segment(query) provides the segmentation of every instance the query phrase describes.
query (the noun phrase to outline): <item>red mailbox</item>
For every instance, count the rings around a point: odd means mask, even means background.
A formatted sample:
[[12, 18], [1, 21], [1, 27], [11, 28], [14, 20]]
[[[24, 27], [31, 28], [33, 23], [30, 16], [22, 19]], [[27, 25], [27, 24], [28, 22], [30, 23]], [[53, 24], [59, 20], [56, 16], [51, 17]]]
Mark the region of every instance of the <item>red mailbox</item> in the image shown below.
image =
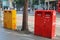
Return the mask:
[[35, 28], [34, 26], [35, 30], [34, 28], [34, 34], [37, 35], [44, 37], [50, 38], [54, 38], [55, 36], [55, 32], [56, 20], [56, 12], [52, 10], [46, 10], [40, 11], [42, 10], [39, 11], [38, 9], [35, 13]]
[[58, 0], [57, 9], [58, 12], [60, 12], [60, 0]]
[[60, 1], [60, 0], [57, 0], [59, 1]]
[[[43, 16], [42, 18], [43, 14], [43, 11], [39, 11], [39, 10], [35, 12], [35, 34], [40, 35], [42, 33], [40, 33], [42, 30], [41, 28], [40, 30], [40, 26], [43, 26]], [[39, 31], [40, 31], [40, 32], [39, 32]]]
[[60, 12], [60, 3], [58, 3], [57, 7], [57, 11]]

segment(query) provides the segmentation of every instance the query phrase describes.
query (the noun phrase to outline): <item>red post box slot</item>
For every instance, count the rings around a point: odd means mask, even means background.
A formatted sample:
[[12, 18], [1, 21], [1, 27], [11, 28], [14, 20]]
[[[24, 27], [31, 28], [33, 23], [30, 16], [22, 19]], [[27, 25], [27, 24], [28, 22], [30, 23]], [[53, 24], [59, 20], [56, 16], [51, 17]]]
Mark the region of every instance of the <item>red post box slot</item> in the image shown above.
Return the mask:
[[45, 12], [46, 16], [51, 16], [51, 12]]
[[42, 16], [42, 12], [38, 11], [35, 12], [36, 16]]
[[42, 12], [41, 12], [36, 15], [41, 16], [42, 16]]
[[51, 12], [45, 12], [45, 18], [50, 18], [51, 16]]

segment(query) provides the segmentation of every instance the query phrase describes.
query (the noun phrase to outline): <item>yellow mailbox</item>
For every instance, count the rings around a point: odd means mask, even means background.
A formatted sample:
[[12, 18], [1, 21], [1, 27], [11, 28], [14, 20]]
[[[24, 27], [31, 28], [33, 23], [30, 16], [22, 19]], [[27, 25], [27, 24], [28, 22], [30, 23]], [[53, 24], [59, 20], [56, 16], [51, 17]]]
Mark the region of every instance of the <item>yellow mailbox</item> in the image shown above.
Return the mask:
[[3, 16], [4, 21], [3, 19], [4, 24], [4, 28], [13, 29], [11, 30], [16, 30], [17, 26], [16, 28], [16, 10], [5, 10], [4, 13], [4, 18]]

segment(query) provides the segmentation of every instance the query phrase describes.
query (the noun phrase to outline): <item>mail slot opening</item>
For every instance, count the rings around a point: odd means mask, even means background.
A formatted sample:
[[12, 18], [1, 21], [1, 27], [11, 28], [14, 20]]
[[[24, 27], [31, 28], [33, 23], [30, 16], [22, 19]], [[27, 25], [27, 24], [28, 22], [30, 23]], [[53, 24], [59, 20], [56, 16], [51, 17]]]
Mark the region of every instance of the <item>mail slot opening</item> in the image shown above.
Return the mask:
[[51, 16], [51, 12], [45, 12], [46, 17], [47, 16]]
[[38, 16], [42, 16], [42, 12], [38, 12], [37, 16], [38, 14]]
[[11, 11], [8, 12], [11, 13]]
[[3, 11], [6, 13], [7, 13], [7, 11]]

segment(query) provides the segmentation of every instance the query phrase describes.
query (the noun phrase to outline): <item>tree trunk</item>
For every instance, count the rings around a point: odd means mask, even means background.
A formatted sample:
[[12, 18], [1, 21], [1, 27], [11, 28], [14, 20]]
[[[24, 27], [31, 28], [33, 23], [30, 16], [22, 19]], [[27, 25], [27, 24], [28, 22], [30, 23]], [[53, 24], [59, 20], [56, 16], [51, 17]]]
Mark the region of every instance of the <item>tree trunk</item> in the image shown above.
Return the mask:
[[25, 1], [24, 5], [23, 16], [22, 28], [21, 31], [29, 31], [28, 28], [28, 9], [27, 11], [28, 7], [28, 0], [23, 0]]

